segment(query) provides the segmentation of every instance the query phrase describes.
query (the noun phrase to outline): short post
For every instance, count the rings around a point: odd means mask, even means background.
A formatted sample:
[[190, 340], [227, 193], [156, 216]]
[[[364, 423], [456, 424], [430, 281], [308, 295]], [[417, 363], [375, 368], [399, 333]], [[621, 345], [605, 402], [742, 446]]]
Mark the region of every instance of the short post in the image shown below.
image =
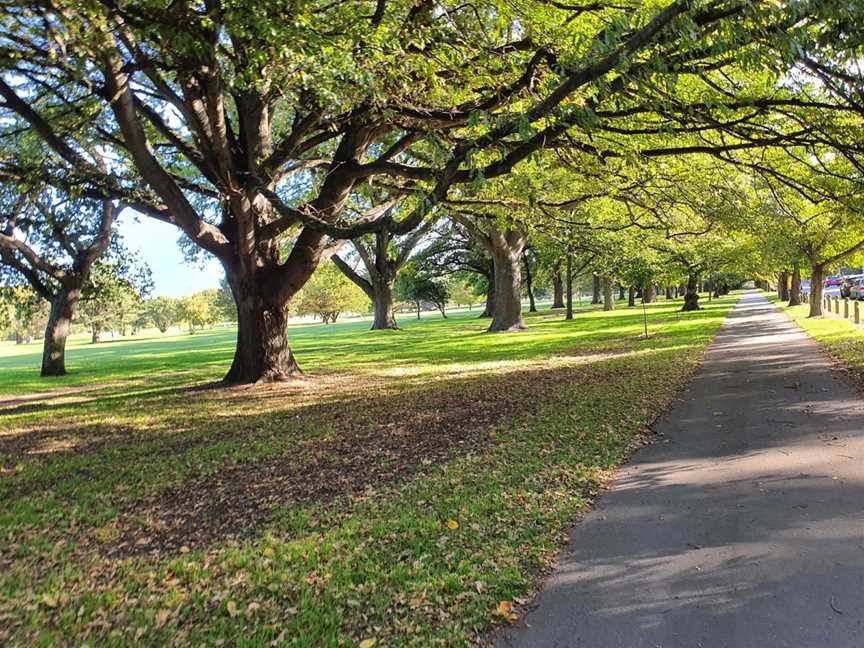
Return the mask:
[[849, 303], [848, 299], [844, 299], [844, 319], [848, 319], [849, 317]]
[[856, 324], [860, 324], [860, 313], [859, 302], [855, 300], [854, 305], [854, 323]]
[[839, 297], [834, 297], [834, 303], [835, 301], [834, 308], [834, 312], [839, 315], [839, 301], [840, 303]]

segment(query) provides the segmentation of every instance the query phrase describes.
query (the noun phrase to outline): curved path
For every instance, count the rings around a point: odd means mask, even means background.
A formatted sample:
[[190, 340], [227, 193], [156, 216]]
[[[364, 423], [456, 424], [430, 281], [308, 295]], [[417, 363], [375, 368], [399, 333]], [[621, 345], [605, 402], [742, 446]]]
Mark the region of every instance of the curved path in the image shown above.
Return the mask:
[[622, 468], [611, 490], [573, 531], [568, 548], [526, 618], [497, 637], [497, 647], [650, 648], [861, 648], [864, 644], [864, 401], [835, 370], [815, 342], [756, 292], [747, 292], [706, 354], [704, 365], [671, 410], [655, 427], [661, 437]]

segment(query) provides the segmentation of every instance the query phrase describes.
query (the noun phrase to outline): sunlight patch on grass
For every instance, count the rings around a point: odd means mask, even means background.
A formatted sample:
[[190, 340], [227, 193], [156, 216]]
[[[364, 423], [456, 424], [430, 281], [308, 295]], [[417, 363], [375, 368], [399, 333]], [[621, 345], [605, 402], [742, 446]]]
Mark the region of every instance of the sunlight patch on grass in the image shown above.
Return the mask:
[[[75, 344], [69, 354], [74, 373], [59, 381], [38, 381], [28, 353], [0, 357], [0, 390], [7, 396], [0, 439], [0, 621], [0, 642], [24, 646], [73, 642], [116, 646], [182, 644], [267, 646], [273, 641], [301, 646], [356, 645], [370, 638], [385, 646], [469, 645], [506, 619], [500, 612], [502, 600], [515, 612], [549, 567], [569, 525], [588, 507], [616, 466], [684, 384], [736, 298], [730, 297], [686, 315], [664, 301], [649, 307], [651, 337], [643, 341], [641, 310], [585, 311], [568, 323], [559, 312], [528, 316], [529, 331], [513, 335], [486, 335], [475, 313], [405, 322], [402, 332], [369, 332], [367, 322], [291, 327], [291, 340], [309, 377], [296, 383], [202, 390], [200, 384], [217, 379], [230, 360], [233, 331], [112, 342], [110, 350]], [[43, 392], [40, 401], [11, 400]]]

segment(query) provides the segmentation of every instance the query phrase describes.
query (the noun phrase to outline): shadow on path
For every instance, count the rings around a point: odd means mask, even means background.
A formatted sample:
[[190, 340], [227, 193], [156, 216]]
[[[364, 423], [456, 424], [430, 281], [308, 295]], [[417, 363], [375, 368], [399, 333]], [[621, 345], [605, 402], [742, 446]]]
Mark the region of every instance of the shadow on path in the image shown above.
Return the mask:
[[771, 648], [788, 647], [851, 648], [864, 646], [864, 403], [849, 384], [839, 377], [818, 345], [755, 291], [745, 295], [706, 354], [704, 366], [656, 429], [660, 439], [621, 470], [612, 489], [572, 532], [571, 543], [531, 610], [519, 624], [497, 636], [498, 647], [673, 648]]

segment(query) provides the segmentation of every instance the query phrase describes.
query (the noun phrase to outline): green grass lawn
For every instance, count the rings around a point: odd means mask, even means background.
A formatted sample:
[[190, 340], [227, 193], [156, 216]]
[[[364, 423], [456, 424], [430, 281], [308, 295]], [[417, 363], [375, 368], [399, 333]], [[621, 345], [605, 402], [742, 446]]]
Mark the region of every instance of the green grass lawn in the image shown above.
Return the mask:
[[[825, 347], [828, 352], [848, 369], [850, 376], [860, 387], [864, 387], [864, 327], [854, 324], [851, 319], [829, 315], [819, 318], [809, 318], [809, 305], [804, 304], [790, 308], [786, 302], [781, 302], [775, 293], [765, 293], [766, 297], [787, 313], [788, 316]], [[850, 314], [852, 311], [852, 306], [850, 301]], [[841, 315], [843, 309], [841, 304]]]
[[403, 320], [403, 331], [369, 332], [367, 321], [291, 327], [291, 342], [308, 376], [294, 383], [223, 389], [205, 388], [225, 373], [234, 347], [232, 330], [87, 344], [75, 340], [68, 350], [69, 377], [38, 379], [39, 348], [7, 345], [0, 348], [0, 643], [25, 646], [82, 645], [394, 646], [465, 645], [481, 640], [497, 625], [513, 620], [566, 537], [566, 531], [689, 376], [736, 298], [730, 295], [695, 313], [677, 313], [680, 301], [649, 306], [651, 337], [643, 341], [641, 309], [580, 312], [572, 322], [549, 310], [527, 317], [528, 332], [488, 335], [474, 312], [443, 319]]

